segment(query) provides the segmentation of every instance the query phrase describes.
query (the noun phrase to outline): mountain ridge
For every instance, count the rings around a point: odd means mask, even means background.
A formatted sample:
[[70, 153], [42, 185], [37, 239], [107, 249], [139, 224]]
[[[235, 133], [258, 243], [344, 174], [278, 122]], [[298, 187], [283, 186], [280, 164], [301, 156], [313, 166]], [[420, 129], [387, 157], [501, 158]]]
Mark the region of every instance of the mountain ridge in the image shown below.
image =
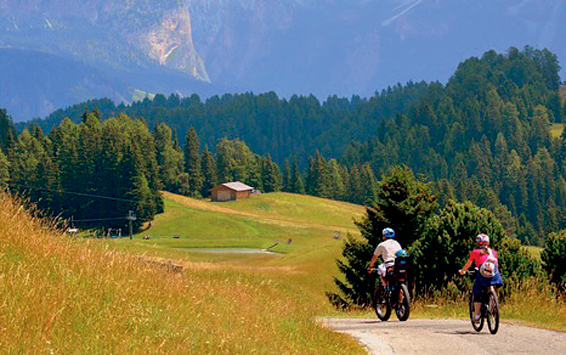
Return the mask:
[[[356, 94], [367, 98], [381, 89], [411, 81], [447, 81], [459, 62], [492, 49], [500, 52], [512, 47], [523, 48], [526, 44], [538, 49], [547, 48], [563, 59], [566, 55], [566, 48], [560, 45], [560, 37], [566, 26], [559, 18], [566, 16], [566, 4], [558, 0], [526, 0], [515, 4], [507, 1], [387, 0], [383, 1], [307, 0], [240, 0], [236, 1], [218, 0], [117, 0], [62, 1], [58, 0], [3, 0], [0, 4], [0, 46], [56, 55], [63, 59], [81, 61], [104, 73], [109, 72], [107, 80], [119, 75], [128, 88], [111, 88], [106, 95], [115, 101], [131, 102], [133, 89], [154, 93], [209, 96], [214, 94], [273, 91], [283, 97], [312, 94], [322, 99], [334, 94], [345, 98]], [[40, 108], [41, 96], [19, 96], [17, 105], [11, 104], [10, 93], [4, 90], [0, 95], [0, 107], [6, 107], [16, 122], [46, 116], [53, 111]], [[85, 99], [67, 95], [61, 99], [52, 99], [47, 107], [65, 107]], [[37, 87], [47, 91], [46, 83], [36, 83]], [[21, 107], [25, 100], [36, 101], [25, 107]]]

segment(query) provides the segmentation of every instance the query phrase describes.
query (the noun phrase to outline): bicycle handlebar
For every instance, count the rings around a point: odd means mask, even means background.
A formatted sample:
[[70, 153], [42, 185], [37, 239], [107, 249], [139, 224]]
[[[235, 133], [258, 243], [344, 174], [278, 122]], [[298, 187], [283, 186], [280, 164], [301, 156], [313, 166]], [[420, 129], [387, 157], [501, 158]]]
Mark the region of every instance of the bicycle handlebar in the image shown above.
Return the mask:
[[472, 275], [472, 276], [476, 274], [479, 270], [476, 266], [475, 268], [466, 270], [464, 274], [465, 275]]

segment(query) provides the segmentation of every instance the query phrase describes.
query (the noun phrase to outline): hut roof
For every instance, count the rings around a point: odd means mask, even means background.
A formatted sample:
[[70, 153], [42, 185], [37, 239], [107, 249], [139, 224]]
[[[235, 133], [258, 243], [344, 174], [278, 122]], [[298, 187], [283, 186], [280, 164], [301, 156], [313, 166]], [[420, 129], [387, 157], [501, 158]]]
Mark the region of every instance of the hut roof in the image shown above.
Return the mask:
[[237, 191], [246, 191], [253, 190], [254, 188], [238, 181], [234, 182], [225, 183], [211, 189], [211, 190], [215, 190], [221, 187], [225, 187], [232, 190]]

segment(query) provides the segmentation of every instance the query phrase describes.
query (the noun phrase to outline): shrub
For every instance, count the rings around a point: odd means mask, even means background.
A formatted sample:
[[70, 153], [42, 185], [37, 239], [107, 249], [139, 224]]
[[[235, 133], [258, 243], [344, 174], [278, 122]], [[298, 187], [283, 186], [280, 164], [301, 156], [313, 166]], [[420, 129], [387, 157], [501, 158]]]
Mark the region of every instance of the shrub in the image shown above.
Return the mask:
[[543, 263], [542, 266], [544, 270], [548, 273], [551, 283], [560, 286], [561, 290], [565, 288], [566, 278], [566, 230], [562, 230], [557, 233], [551, 233], [549, 235], [544, 248], [540, 256]]

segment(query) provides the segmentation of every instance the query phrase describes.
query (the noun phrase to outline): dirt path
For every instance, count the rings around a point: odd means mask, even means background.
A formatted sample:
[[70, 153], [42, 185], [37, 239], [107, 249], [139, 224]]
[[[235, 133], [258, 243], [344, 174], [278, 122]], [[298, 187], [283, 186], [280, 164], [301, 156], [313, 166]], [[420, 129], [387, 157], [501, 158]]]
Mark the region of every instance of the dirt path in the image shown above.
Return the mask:
[[348, 334], [355, 338], [368, 349], [368, 353], [374, 355], [411, 354], [427, 355], [446, 354], [456, 354], [460, 355], [473, 354], [530, 354], [566, 354], [566, 333], [562, 333], [503, 322], [497, 334], [492, 336], [486, 328], [479, 333], [475, 332], [468, 321], [451, 319], [410, 319], [404, 323], [396, 320], [385, 322], [368, 318], [321, 318], [321, 323], [339, 332]]

